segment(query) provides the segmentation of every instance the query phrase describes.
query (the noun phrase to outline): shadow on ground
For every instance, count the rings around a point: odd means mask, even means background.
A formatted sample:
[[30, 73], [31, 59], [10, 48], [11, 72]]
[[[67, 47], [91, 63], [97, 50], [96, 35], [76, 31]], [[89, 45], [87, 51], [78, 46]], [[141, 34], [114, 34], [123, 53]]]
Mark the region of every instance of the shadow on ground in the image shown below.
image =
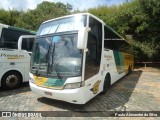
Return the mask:
[[18, 88], [11, 90], [5, 90], [1, 88], [0, 89], [0, 97], [5, 97], [6, 96], [13, 95], [26, 92], [31, 91], [30, 87], [29, 86], [29, 82], [26, 82], [24, 83]]
[[78, 105], [65, 102], [51, 99], [42, 97], [37, 99], [39, 100], [38, 101], [48, 105], [51, 106], [61, 109], [71, 111], [83, 112], [86, 111], [86, 112], [91, 111], [103, 111], [116, 110], [117, 108], [120, 110], [125, 110], [125, 102], [126, 104], [129, 100], [131, 96], [142, 73], [142, 71], [133, 71], [132, 73], [127, 76], [124, 77], [112, 85], [110, 89], [104, 94], [100, 94], [94, 98], [84, 105]]

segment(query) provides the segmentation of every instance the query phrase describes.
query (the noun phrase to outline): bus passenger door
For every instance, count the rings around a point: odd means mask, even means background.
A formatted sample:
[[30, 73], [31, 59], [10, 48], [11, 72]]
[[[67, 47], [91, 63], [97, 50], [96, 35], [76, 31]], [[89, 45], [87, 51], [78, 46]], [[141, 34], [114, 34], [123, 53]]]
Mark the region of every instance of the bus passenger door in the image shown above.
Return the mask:
[[100, 83], [102, 83], [102, 75], [101, 77], [99, 73], [100, 69], [101, 61], [102, 45], [102, 25], [99, 21], [94, 18], [90, 17], [89, 20], [89, 26], [91, 29], [88, 34], [88, 39], [87, 44], [88, 52], [86, 54], [85, 71], [84, 77], [85, 83], [90, 92], [89, 92], [92, 97], [99, 93], [101, 88], [100, 87]]

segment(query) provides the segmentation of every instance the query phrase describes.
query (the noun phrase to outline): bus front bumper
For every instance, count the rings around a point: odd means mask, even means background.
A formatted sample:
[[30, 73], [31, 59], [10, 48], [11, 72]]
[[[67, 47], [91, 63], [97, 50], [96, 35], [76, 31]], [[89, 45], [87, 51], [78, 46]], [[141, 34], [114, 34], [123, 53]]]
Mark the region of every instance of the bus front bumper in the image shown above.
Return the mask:
[[84, 98], [84, 93], [83, 91], [84, 87], [79, 88], [75, 89], [69, 89], [57, 90], [46, 88], [40, 87], [36, 85], [33, 83], [29, 82], [31, 90], [35, 93], [36, 93], [44, 97], [45, 97], [57, 100], [65, 101], [70, 103], [79, 104], [85, 104], [88, 100], [86, 101]]

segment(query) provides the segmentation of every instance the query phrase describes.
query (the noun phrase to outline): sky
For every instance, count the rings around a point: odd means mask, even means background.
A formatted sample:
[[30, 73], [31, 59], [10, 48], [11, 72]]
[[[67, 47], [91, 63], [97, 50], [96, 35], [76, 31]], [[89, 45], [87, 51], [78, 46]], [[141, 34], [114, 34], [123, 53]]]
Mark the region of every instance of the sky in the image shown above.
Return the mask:
[[2, 2], [1, 0], [0, 7], [2, 9], [8, 10], [10, 9], [12, 10], [13, 9], [27, 11], [29, 9], [33, 10], [34, 9], [36, 8], [37, 4], [39, 4], [43, 2], [43, 1], [56, 2], [61, 2], [65, 4], [69, 3], [70, 4], [73, 6], [73, 10], [86, 10], [86, 9], [95, 7], [103, 5], [109, 6], [114, 5], [118, 5], [123, 3], [127, 1], [128, 0], [3, 0]]

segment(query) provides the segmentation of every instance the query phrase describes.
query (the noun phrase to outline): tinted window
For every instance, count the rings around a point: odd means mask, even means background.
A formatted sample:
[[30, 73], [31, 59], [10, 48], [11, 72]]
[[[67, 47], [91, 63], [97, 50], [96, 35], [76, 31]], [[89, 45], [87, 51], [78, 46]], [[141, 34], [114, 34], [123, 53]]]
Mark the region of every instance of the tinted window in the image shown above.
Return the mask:
[[104, 26], [104, 31], [105, 39], [108, 40], [116, 40], [117, 39], [118, 40], [123, 39], [117, 35], [111, 28], [107, 27]]
[[22, 50], [26, 50], [30, 52], [32, 51], [33, 41], [34, 43], [34, 38], [23, 38], [22, 43]]
[[108, 49], [115, 50], [127, 53], [133, 53], [133, 51], [132, 46], [123, 40], [105, 40], [104, 43], [104, 48]]
[[[96, 62], [99, 66], [100, 64], [101, 57], [102, 45], [102, 24], [98, 21], [95, 19], [91, 17], [90, 16], [89, 22], [89, 26], [91, 29], [90, 33], [89, 31], [89, 36], [88, 43], [91, 39], [91, 38], [95, 37], [96, 41]], [[92, 49], [94, 48], [90, 49], [90, 51], [94, 50]], [[88, 44], [89, 46], [89, 43]]]
[[42, 35], [54, 33], [61, 32], [70, 31], [74, 31], [86, 26], [86, 15], [76, 15], [72, 17], [62, 18], [64, 19], [59, 19], [48, 22], [42, 24], [39, 29], [37, 35]]
[[104, 27], [105, 37], [104, 44], [104, 48], [108, 49], [115, 50], [127, 53], [133, 53], [133, 50], [131, 45], [124, 40], [113, 31], [109, 28], [108, 27]]
[[4, 48], [17, 49], [18, 47], [18, 40], [21, 35], [26, 35], [30, 33], [27, 33], [16, 30], [7, 28], [3, 28], [1, 37], [0, 46], [0, 47]]
[[96, 35], [94, 35], [91, 33], [89, 33], [88, 36], [88, 40], [87, 47], [89, 51], [89, 53], [87, 55], [87, 61], [91, 60], [95, 61], [96, 64], [97, 52], [97, 40], [95, 36]]
[[102, 43], [102, 24], [98, 21], [95, 19], [91, 17], [89, 19], [89, 26], [91, 29], [91, 30], [88, 35], [88, 41], [87, 45], [88, 51], [86, 58], [85, 76], [85, 80], [97, 74], [98, 74], [100, 66], [101, 59]]

